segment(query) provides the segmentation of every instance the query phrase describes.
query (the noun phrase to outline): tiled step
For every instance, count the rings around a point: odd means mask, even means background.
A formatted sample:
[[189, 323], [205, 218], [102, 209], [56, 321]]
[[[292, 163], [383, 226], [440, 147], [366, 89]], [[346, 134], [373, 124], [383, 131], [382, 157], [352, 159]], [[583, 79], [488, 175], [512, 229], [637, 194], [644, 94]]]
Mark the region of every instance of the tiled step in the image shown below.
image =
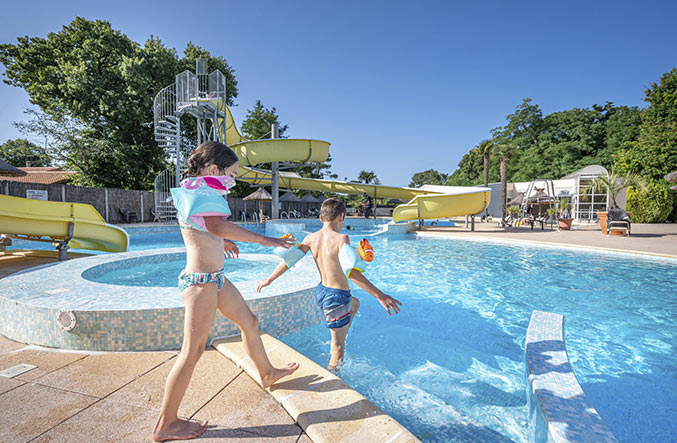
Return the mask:
[[[271, 363], [277, 367], [282, 367], [291, 362], [299, 363], [299, 369], [290, 376], [284, 378], [267, 390], [287, 411], [315, 443], [354, 441], [364, 441], [372, 443], [418, 442], [418, 439], [399, 423], [345, 383], [335, 375], [268, 334], [263, 334], [261, 338]], [[240, 336], [213, 339], [211, 345], [243, 369], [250, 377], [260, 385], [260, 379], [256, 369], [246, 353]]]

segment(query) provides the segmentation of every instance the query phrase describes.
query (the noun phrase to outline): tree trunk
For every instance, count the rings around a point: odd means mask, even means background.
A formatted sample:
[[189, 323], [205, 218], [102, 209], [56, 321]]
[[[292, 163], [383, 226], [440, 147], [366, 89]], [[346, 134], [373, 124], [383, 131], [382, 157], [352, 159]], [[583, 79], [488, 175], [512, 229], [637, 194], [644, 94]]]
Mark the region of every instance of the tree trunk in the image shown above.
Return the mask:
[[[484, 153], [484, 186], [488, 188], [489, 170], [489, 165], [490, 155], [488, 151]], [[487, 220], [489, 215], [488, 210], [488, 205], [485, 211], [485, 220]]]
[[507, 174], [508, 158], [503, 157], [500, 164], [501, 186], [501, 194], [502, 216], [502, 220], [504, 223], [506, 214], [507, 190]]

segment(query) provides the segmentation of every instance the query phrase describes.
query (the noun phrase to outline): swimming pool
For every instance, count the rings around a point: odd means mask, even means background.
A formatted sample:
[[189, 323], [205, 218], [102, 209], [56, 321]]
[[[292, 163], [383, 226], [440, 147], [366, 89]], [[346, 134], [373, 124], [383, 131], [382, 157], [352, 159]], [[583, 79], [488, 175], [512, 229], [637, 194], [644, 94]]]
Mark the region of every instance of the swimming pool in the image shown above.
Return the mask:
[[[576, 374], [590, 401], [620, 441], [670, 441], [677, 433], [677, 378], [677, 360], [673, 348], [677, 338], [677, 296], [671, 288], [677, 278], [676, 262], [561, 249], [512, 246], [473, 241], [376, 237], [372, 241], [377, 257], [366, 273], [382, 290], [404, 302], [401, 314], [390, 319], [374, 298], [359, 289], [353, 291], [363, 304], [347, 340], [347, 360], [338, 375], [425, 441], [527, 441], [527, 417], [525, 392], [524, 342], [531, 311], [537, 309], [565, 314], [567, 349]], [[324, 366], [329, 360], [329, 331], [321, 324], [280, 339]]]
[[[523, 247], [473, 241], [425, 239], [412, 236], [382, 236], [379, 226], [349, 233], [354, 243], [366, 234], [376, 249], [376, 259], [366, 274], [375, 284], [404, 303], [402, 314], [390, 319], [372, 297], [357, 289], [353, 293], [362, 300], [361, 311], [348, 338], [347, 360], [339, 376], [425, 441], [525, 441], [527, 432], [524, 355], [525, 332], [533, 309], [565, 314], [567, 347], [575, 372], [589, 399], [620, 441], [669, 441], [676, 433], [677, 359], [673, 355], [677, 328], [674, 323], [677, 312], [677, 296], [669, 289], [677, 277], [677, 265], [674, 261], [644, 259], [639, 257], [551, 248]], [[328, 362], [329, 334], [324, 326], [316, 325], [281, 339], [323, 366]], [[181, 246], [181, 235], [176, 227], [131, 232], [131, 249], [136, 251]], [[240, 242], [242, 253], [270, 253], [270, 248]], [[300, 237], [307, 226], [299, 227]]]

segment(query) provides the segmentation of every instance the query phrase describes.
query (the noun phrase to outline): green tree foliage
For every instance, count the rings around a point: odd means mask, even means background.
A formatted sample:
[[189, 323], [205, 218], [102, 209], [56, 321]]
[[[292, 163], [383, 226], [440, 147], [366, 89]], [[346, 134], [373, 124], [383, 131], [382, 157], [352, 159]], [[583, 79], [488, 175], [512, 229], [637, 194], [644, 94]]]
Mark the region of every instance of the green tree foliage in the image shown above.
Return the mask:
[[[615, 169], [622, 173], [634, 172], [640, 175], [648, 181], [663, 184], [663, 176], [672, 171], [677, 169], [677, 67], [662, 76], [659, 82], [651, 85], [646, 91], [645, 101], [649, 103], [648, 107], [641, 112], [641, 122], [639, 136], [637, 140], [625, 149], [617, 153], [614, 158]], [[673, 201], [673, 206], [670, 220], [677, 220], [677, 193], [673, 191], [668, 191]]]
[[271, 139], [271, 128], [272, 124], [278, 124], [278, 128], [280, 138], [286, 138], [282, 135], [288, 129], [288, 125], [280, 125], [279, 118], [275, 106], [270, 109], [264, 107], [261, 100], [257, 100], [253, 109], [248, 110], [247, 114], [241, 125], [241, 129], [244, 137], [251, 140], [266, 139]]
[[374, 172], [375, 171], [369, 171], [363, 170], [359, 173], [358, 177], [358, 181], [361, 183], [370, 184], [380, 184], [380, 180], [379, 180]]
[[448, 179], [448, 175], [437, 171], [433, 169], [430, 169], [425, 171], [416, 173], [412, 176], [409, 186], [410, 187], [418, 188], [426, 184], [431, 185], [445, 185]]
[[633, 187], [628, 188], [626, 196], [626, 210], [632, 213], [632, 221], [638, 223], [664, 223], [672, 211], [673, 202], [667, 186], [655, 183], [650, 183], [644, 187], [639, 188]]
[[[449, 176], [446, 184], [450, 186], [472, 186], [480, 184], [483, 179], [483, 155], [478, 149], [474, 148], [462, 157], [457, 169]], [[497, 167], [490, 167], [489, 174], [490, 182], [494, 182], [499, 180], [499, 173]]]
[[[640, 116], [638, 107], [616, 106], [609, 102], [604, 105], [594, 105], [590, 108], [576, 108], [550, 114], [544, 117], [537, 105], [532, 105], [530, 99], [525, 99], [515, 112], [506, 117], [508, 124], [493, 130], [494, 139], [483, 142], [463, 157], [456, 171], [450, 174], [448, 185], [477, 185], [483, 182], [482, 172], [484, 168], [483, 149], [502, 140], [521, 146], [507, 166], [508, 181], [528, 181], [539, 178], [559, 178], [583, 167], [593, 164], [600, 164], [608, 169], [612, 168], [612, 156], [633, 143], [638, 137]], [[490, 162], [488, 171], [488, 182], [496, 182], [500, 180], [500, 160], [490, 151]]]
[[8, 140], [0, 146], [0, 158], [12, 165], [18, 167], [24, 167], [28, 166], [35, 167], [42, 167], [51, 165], [51, 159], [44, 148], [25, 139], [16, 139], [12, 140]]
[[208, 56], [210, 65], [223, 70], [228, 82], [227, 100], [230, 104], [237, 95], [237, 85], [232, 70], [222, 57], [211, 57], [208, 51], [189, 43], [182, 58], [178, 57], [175, 50], [167, 47], [156, 37], [151, 36], [143, 47], [112, 27], [109, 22], [100, 20], [91, 21], [78, 17], [61, 30], [46, 37], [19, 37], [16, 44], [0, 44], [0, 61], [5, 67], [5, 83], [22, 88], [28, 93], [31, 102], [41, 110], [32, 114], [33, 120], [19, 125], [25, 129], [53, 138], [50, 142], [58, 157], [69, 167], [79, 172], [79, 184], [137, 189], [150, 189], [156, 175], [166, 167], [165, 154], [154, 141], [152, 104], [154, 96], [160, 89], [173, 83], [176, 74], [186, 68], [194, 69], [195, 57]]

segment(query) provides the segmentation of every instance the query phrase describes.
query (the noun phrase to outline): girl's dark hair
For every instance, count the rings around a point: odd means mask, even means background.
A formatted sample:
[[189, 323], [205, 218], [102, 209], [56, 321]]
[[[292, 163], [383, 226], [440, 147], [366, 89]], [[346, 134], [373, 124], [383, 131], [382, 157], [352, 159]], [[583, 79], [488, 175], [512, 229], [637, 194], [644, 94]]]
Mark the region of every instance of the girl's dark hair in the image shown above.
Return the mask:
[[187, 160], [187, 169], [182, 173], [182, 178], [198, 176], [200, 170], [204, 167], [214, 163], [221, 170], [225, 169], [238, 161], [238, 157], [234, 152], [224, 144], [214, 141], [209, 141], [201, 144], [194, 150], [192, 151]]

